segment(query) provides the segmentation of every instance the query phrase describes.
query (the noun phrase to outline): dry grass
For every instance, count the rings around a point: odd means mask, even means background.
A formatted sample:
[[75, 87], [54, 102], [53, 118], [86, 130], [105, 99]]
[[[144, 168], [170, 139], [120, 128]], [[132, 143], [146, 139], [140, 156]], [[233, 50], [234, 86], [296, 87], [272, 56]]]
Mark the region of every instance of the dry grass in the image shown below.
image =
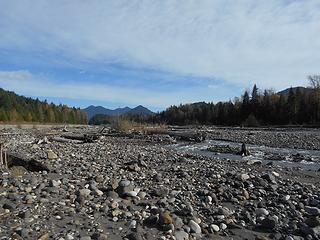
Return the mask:
[[117, 120], [112, 123], [112, 128], [118, 131], [128, 133], [133, 130], [135, 129], [134, 123], [128, 120]]
[[121, 132], [127, 133], [138, 132], [149, 135], [156, 134], [166, 134], [168, 131], [167, 127], [164, 125], [152, 125], [142, 124], [136, 123], [132, 121], [126, 120], [121, 119], [116, 121], [112, 124], [112, 128], [113, 128]]
[[17, 177], [22, 177], [26, 172], [27, 174], [27, 170], [24, 167], [20, 166], [14, 166], [9, 169], [9, 170], [12, 176]]
[[163, 125], [153, 125], [151, 126], [144, 126], [143, 130], [145, 134], [149, 135], [156, 134], [166, 134], [168, 133], [168, 129], [167, 126]]

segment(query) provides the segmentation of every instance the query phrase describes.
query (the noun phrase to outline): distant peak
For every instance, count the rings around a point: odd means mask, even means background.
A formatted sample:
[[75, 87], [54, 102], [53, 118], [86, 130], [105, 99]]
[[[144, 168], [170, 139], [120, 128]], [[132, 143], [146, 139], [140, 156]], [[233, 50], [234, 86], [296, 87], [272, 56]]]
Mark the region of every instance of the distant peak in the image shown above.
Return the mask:
[[136, 107], [134, 108], [137, 109], [141, 108], [145, 109], [147, 107], [141, 106], [143, 105], [139, 105]]

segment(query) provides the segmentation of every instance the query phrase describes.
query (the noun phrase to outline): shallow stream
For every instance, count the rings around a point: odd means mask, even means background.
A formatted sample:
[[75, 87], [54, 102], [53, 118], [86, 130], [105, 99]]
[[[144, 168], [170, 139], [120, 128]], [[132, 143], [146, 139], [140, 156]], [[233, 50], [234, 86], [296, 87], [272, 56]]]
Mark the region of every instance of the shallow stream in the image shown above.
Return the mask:
[[[243, 157], [239, 155], [231, 153], [220, 153], [207, 150], [210, 146], [228, 147], [241, 149], [241, 143], [237, 143], [233, 142], [217, 140], [207, 140], [201, 143], [181, 142], [174, 144], [170, 145], [169, 148], [177, 150], [181, 152], [185, 152], [196, 153], [202, 155], [214, 157], [223, 160], [227, 159], [234, 160], [244, 161], [251, 160], [260, 160], [264, 165], [271, 162], [275, 165], [290, 167], [299, 167], [308, 170], [320, 170], [320, 151], [310, 150], [297, 149], [281, 148], [275, 148], [263, 146], [253, 145], [247, 144], [248, 148], [252, 155]], [[298, 160], [293, 158], [302, 158], [302, 160]]]

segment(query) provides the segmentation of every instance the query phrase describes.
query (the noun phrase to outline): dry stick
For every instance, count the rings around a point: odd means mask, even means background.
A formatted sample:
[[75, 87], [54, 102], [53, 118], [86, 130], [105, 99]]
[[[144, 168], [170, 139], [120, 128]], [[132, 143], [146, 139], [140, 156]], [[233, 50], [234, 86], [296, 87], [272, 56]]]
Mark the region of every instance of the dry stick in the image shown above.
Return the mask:
[[0, 165], [1, 169], [3, 165], [2, 150], [2, 143], [0, 143]]
[[7, 156], [7, 151], [5, 151], [4, 154], [5, 163], [6, 169], [8, 169], [8, 165]]

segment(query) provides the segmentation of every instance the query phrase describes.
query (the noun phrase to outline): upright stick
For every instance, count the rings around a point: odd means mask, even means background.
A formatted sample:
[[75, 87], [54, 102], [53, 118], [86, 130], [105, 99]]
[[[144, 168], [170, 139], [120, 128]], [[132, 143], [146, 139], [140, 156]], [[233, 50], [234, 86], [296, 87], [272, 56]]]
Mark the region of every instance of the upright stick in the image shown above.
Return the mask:
[[8, 169], [8, 165], [7, 156], [7, 151], [4, 151], [4, 153], [5, 165], [6, 169]]
[[2, 154], [3, 156], [2, 151], [2, 143], [0, 143], [0, 168], [2, 168], [3, 164], [3, 157]]

